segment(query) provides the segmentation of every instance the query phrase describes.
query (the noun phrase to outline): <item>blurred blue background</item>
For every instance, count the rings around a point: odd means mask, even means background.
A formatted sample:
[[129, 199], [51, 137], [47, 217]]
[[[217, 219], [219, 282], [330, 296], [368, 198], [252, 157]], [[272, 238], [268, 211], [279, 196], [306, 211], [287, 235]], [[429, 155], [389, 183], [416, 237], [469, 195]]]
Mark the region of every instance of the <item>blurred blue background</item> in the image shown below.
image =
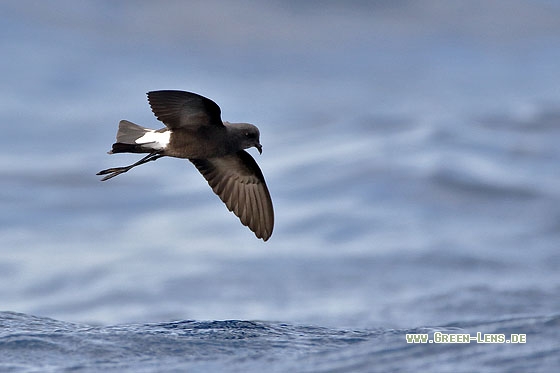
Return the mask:
[[[406, 328], [518, 316], [554, 315], [560, 307], [560, 243], [560, 3], [556, 1], [217, 1], [60, 1], [55, 2], [5, 1], [0, 5], [1, 78], [0, 119], [3, 140], [0, 152], [0, 308], [73, 322], [103, 324], [175, 320], [270, 320], [335, 327], [370, 328]], [[221, 105], [223, 120], [254, 123], [260, 128], [263, 156], [251, 151], [267, 179], [275, 206], [277, 226], [269, 242], [259, 241], [227, 210], [188, 161], [163, 158], [103, 184], [95, 174], [100, 169], [132, 163], [138, 155], [107, 155], [121, 118], [153, 128], [161, 128], [146, 102], [146, 91], [177, 88], [205, 95]]]

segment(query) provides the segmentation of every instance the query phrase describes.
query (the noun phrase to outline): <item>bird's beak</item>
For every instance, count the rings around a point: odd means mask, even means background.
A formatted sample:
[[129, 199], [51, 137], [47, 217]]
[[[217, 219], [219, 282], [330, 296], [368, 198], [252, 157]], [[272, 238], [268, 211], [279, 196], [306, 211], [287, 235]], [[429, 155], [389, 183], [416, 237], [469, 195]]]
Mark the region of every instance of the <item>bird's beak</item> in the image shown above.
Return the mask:
[[262, 154], [262, 145], [260, 144], [259, 144], [255, 145], [255, 146], [259, 152], [259, 154]]

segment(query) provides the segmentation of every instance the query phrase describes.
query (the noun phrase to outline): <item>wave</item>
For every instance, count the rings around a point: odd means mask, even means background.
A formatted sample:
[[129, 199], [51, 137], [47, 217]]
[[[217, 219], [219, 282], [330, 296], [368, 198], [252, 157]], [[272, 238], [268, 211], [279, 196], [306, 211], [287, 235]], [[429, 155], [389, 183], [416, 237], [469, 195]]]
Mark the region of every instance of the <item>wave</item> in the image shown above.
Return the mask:
[[[0, 366], [1, 371], [57, 370], [94, 371], [244, 371], [248, 372], [279, 371], [313, 372], [328, 371], [393, 371], [420, 366], [430, 371], [444, 371], [452, 367], [457, 371], [471, 370], [480, 371], [499, 366], [501, 371], [516, 370], [545, 371], [559, 362], [558, 348], [555, 342], [560, 322], [560, 315], [514, 317], [495, 320], [480, 320], [406, 329], [381, 328], [358, 330], [335, 329], [324, 327], [286, 324], [279, 322], [234, 320], [216, 321], [180, 321], [145, 324], [128, 324], [112, 326], [89, 326], [11, 312], [0, 312], [0, 351], [2, 355]], [[472, 342], [467, 345], [449, 344], [406, 344], [406, 334], [426, 334], [432, 338], [436, 332], [447, 334], [466, 333], [527, 333], [527, 344], [481, 344]]]

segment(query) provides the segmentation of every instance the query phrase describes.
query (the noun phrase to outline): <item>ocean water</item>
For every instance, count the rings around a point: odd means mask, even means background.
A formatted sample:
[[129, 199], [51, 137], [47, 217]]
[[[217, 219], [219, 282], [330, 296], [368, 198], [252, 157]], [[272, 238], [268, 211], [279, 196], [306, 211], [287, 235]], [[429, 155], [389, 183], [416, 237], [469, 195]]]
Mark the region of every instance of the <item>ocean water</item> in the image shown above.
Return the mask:
[[[0, 371], [240, 371], [249, 372], [412, 371], [554, 371], [560, 362], [560, 64], [560, 3], [555, 1], [435, 2], [228, 2], [224, 1], [164, 2], [60, 1], [55, 4], [8, 0], [0, 5], [1, 58], [0, 123], [3, 141], [0, 150], [0, 306]], [[121, 118], [159, 129], [146, 101], [145, 92], [160, 89], [184, 89], [208, 96], [221, 105], [223, 120], [252, 122], [260, 128], [263, 155], [251, 150], [266, 178], [275, 206], [276, 228], [269, 242], [258, 241], [221, 203], [189, 161], [164, 158], [102, 183], [96, 171], [135, 162], [138, 155], [107, 155]], [[437, 335], [525, 335], [525, 343], [407, 343], [407, 335]]]
[[[513, 331], [539, 336], [530, 342], [554, 345], [558, 335], [550, 331], [559, 325], [559, 317], [525, 317], [410, 329], [372, 329], [348, 330], [270, 322], [229, 320], [225, 321], [183, 321], [147, 324], [129, 324], [114, 326], [93, 327], [12, 313], [2, 313], [2, 329], [3, 371], [17, 371], [32, 368], [42, 371], [212, 371], [284, 371], [313, 372], [350, 371], [409, 371], [417, 369], [435, 369], [439, 371], [540, 371], [544, 368], [553, 369], [558, 359], [552, 348], [536, 351], [528, 345], [484, 344], [403, 344], [406, 334], [418, 335], [427, 334], [432, 338], [439, 333], [486, 333], [501, 333]], [[20, 333], [22, 329], [28, 330], [32, 328], [34, 332]], [[511, 353], [512, 348], [516, 350], [515, 357]]]

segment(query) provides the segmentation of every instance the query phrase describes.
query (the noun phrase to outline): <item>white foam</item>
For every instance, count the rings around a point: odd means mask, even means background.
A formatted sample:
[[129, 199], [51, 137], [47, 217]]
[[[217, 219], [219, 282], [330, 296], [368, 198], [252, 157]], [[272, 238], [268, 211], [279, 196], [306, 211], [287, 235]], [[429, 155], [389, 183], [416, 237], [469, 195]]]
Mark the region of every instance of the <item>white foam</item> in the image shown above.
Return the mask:
[[166, 148], [170, 141], [171, 130], [163, 132], [158, 132], [154, 130], [151, 130], [146, 132], [143, 136], [135, 140], [135, 143], [140, 144], [150, 144], [150, 147], [157, 150], [161, 150]]

